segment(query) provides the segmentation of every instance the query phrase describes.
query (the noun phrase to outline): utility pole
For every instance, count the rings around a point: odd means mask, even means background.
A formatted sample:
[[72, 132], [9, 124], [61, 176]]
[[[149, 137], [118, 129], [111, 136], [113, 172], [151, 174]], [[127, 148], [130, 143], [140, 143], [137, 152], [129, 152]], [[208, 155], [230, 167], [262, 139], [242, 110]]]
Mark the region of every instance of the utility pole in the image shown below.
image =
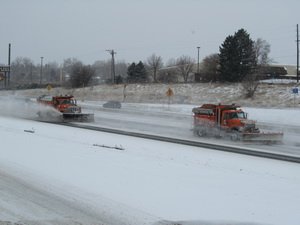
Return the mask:
[[297, 26], [297, 42], [296, 40], [297, 44], [297, 84], [299, 81], [299, 38], [298, 27], [298, 23]]
[[115, 68], [114, 55], [117, 53], [113, 50], [105, 50], [107, 51], [112, 55], [111, 70], [111, 74], [112, 82], [114, 85], [115, 81]]
[[42, 80], [43, 66], [43, 57], [41, 57], [41, 62], [40, 75], [40, 84], [42, 84]]
[[198, 59], [197, 63], [198, 61], [197, 68], [197, 72], [199, 75], [199, 53], [200, 47], [197, 47], [198, 51]]

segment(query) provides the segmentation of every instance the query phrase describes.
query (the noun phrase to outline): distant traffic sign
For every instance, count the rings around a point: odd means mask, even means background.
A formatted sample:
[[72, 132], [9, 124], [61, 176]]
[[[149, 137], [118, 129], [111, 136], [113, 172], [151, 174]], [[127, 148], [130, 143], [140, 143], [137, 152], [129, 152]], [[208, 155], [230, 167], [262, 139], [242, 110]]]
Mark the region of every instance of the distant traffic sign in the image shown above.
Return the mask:
[[298, 94], [298, 88], [294, 88], [293, 91], [294, 94]]
[[46, 87], [49, 92], [52, 88], [52, 86], [51, 85], [47, 85], [47, 87]]
[[0, 67], [0, 72], [9, 72], [10, 71], [10, 67]]
[[173, 95], [173, 91], [170, 87], [166, 92], [166, 93], [169, 97]]

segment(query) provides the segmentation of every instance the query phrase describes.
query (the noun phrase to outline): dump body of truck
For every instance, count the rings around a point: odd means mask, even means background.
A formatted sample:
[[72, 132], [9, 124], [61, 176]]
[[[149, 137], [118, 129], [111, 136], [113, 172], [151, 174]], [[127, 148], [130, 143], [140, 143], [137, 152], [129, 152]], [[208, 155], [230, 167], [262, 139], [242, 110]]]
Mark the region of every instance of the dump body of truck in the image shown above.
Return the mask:
[[202, 136], [209, 136], [230, 138], [231, 140], [252, 141], [278, 142], [282, 142], [283, 136], [283, 132], [261, 132], [259, 128], [256, 127], [256, 121], [247, 119], [247, 114], [239, 106], [233, 105], [225, 105], [205, 104], [201, 106], [192, 109], [194, 115], [193, 126], [193, 131], [195, 135]]
[[[45, 95], [38, 98], [37, 97], [37, 102], [44, 105], [54, 108], [62, 114], [62, 118], [63, 122], [93, 122], [94, 120], [94, 114], [86, 114], [82, 113], [81, 108], [81, 107], [77, 105], [77, 102], [73, 95], [59, 96], [49, 96]], [[50, 116], [49, 112], [45, 113], [41, 111], [38, 112], [39, 116], [45, 118], [43, 119], [47, 119], [47, 118], [44, 117], [50, 117]], [[54, 118], [50, 118], [48, 119], [53, 119]], [[53, 114], [50, 115], [53, 116]]]

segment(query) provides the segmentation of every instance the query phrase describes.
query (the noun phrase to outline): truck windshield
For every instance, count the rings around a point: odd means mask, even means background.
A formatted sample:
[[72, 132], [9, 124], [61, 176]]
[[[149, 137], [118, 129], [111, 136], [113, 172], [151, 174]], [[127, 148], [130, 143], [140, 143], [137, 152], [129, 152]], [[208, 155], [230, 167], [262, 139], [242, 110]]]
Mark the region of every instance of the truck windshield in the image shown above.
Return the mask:
[[243, 112], [234, 112], [230, 113], [230, 119], [246, 119], [245, 113]]
[[73, 99], [64, 99], [66, 100], [62, 100], [61, 103], [63, 105], [67, 104], [71, 105], [75, 105], [75, 103]]

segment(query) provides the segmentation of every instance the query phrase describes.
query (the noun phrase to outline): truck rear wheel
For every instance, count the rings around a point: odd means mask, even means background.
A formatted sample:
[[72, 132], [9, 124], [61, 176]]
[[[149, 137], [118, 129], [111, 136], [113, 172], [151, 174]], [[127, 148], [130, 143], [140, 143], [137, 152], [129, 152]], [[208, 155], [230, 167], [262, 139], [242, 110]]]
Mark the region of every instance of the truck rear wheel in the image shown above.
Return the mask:
[[195, 134], [200, 137], [202, 137], [206, 136], [207, 133], [205, 128], [200, 128], [196, 130], [195, 129]]
[[221, 137], [221, 132], [219, 128], [213, 127], [215, 128], [212, 128], [211, 132], [214, 137], [219, 138]]

